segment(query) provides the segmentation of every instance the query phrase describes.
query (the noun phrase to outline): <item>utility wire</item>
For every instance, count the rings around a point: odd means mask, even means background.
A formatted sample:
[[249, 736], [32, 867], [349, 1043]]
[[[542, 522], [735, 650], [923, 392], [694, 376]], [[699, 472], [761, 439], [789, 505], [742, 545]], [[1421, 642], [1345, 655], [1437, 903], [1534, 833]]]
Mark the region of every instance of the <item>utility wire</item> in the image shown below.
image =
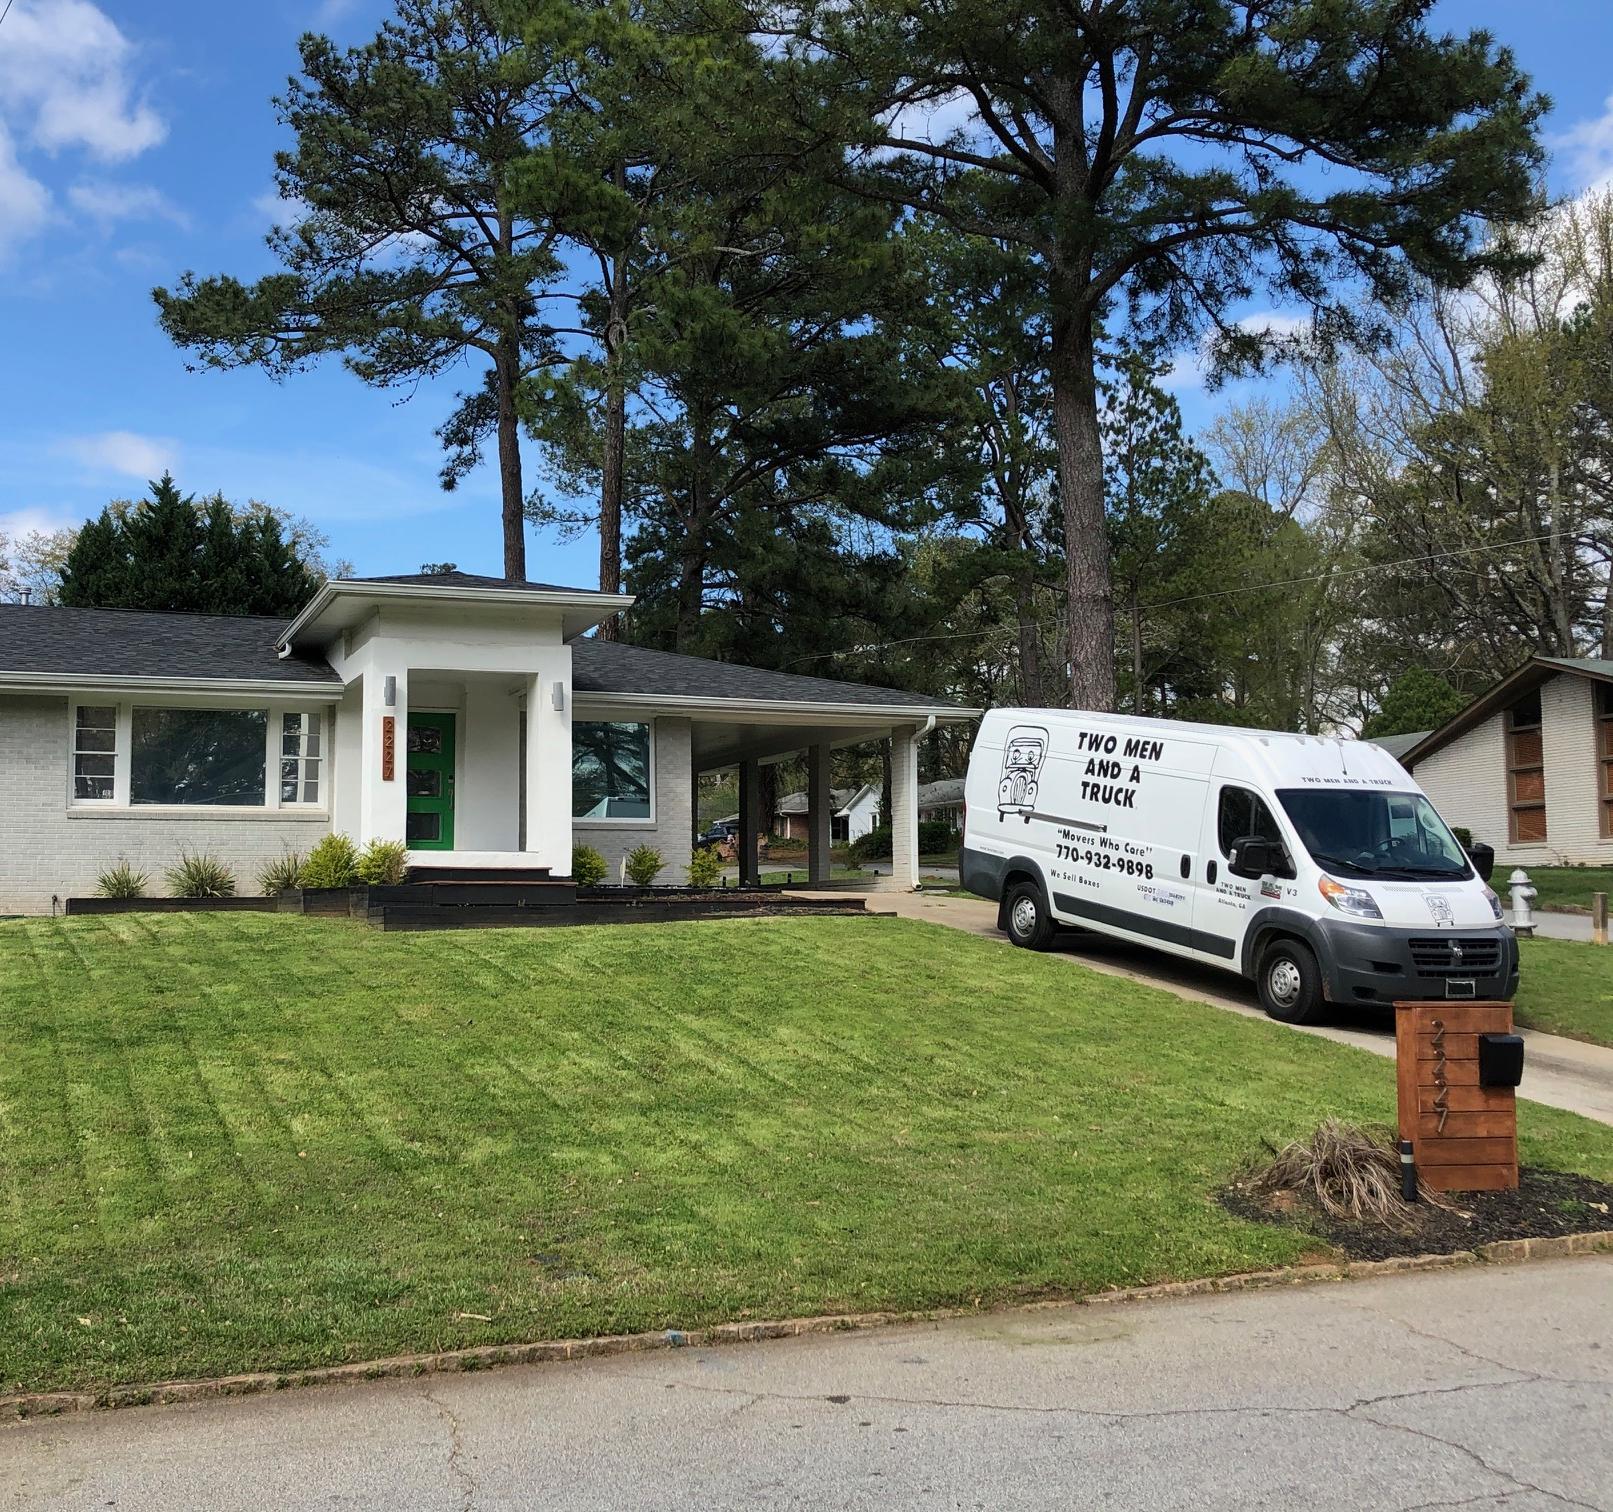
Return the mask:
[[[1553, 539], [1553, 532], [1534, 536], [1440, 552], [1423, 553], [1384, 563], [1373, 563], [1354, 568], [1336, 569], [1284, 579], [1145, 602], [1140, 607], [1150, 610], [1276, 588], [1392, 570], [1397, 568], [1491, 551], [1508, 550]], [[1000, 634], [1018, 627], [1001, 625], [980, 630], [917, 636], [863, 645], [852, 649], [858, 651], [884, 650], [914, 644]], [[848, 653], [837, 651], [809, 654], [791, 659], [785, 666], [794, 666], [804, 662], [827, 659]], [[1052, 628], [1039, 622], [1038, 629]]]
[[6, 0], [4, 10], [0, 10], [0, 23], [2, 25], [13, 5], [13, 0]]

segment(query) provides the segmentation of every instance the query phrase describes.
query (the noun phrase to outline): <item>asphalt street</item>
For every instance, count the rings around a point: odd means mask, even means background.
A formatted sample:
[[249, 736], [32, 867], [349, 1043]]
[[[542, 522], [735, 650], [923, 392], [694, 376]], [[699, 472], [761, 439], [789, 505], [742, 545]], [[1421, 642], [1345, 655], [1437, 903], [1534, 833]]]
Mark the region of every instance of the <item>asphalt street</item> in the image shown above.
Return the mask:
[[614, 1512], [675, 1508], [1292, 1509], [1327, 1512], [1462, 1508], [1490, 1512], [1613, 1507], [1613, 1256], [1509, 1266], [1485, 1266], [1187, 1299], [1063, 1306], [882, 1330], [330, 1388], [24, 1423], [0, 1428], [0, 1506], [10, 1512], [340, 1509], [483, 1512], [514, 1508]]

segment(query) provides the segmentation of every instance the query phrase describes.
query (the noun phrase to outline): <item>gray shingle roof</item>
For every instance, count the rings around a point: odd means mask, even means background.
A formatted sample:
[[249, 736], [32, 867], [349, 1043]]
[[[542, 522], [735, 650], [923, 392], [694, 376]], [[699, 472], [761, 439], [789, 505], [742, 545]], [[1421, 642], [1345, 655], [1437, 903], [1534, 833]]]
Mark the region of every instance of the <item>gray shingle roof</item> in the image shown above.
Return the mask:
[[451, 572], [404, 574], [344, 579], [340, 581], [361, 584], [381, 584], [452, 588], [492, 589], [553, 592], [571, 594], [597, 594], [599, 590], [466, 573], [456, 570]]
[[917, 807], [921, 810], [931, 807], [959, 804], [964, 800], [965, 778], [952, 778], [919, 785], [917, 792]]
[[[786, 795], [778, 800], [776, 812], [780, 814], [790, 815], [799, 814], [804, 815], [809, 813], [809, 796], [804, 790]], [[833, 808], [838, 811], [850, 803], [860, 790], [851, 788], [830, 789], [830, 797]]]
[[340, 685], [340, 678], [326, 662], [295, 657], [277, 658], [275, 647], [285, 622], [278, 618], [0, 604], [0, 673], [26, 673], [78, 677], [243, 680]]
[[588, 638], [572, 642], [574, 693], [630, 693], [720, 700], [733, 699], [768, 701], [786, 704], [831, 704], [957, 712], [960, 706], [924, 695], [893, 689], [765, 670]]
[[1397, 760], [1426, 738], [1430, 731], [1417, 732], [1377, 737], [1370, 741], [1397, 759]]

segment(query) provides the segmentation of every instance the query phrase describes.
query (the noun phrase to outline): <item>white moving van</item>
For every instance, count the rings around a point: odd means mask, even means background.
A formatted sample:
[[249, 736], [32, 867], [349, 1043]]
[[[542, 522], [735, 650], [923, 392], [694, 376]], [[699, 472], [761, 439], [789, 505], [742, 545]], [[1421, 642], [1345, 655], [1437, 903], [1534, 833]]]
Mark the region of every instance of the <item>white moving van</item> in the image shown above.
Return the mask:
[[986, 713], [970, 757], [960, 866], [963, 887], [999, 902], [999, 926], [1019, 946], [1045, 949], [1061, 927], [1101, 932], [1239, 972], [1255, 982], [1267, 1013], [1289, 1023], [1313, 1019], [1325, 1004], [1387, 1003], [1406, 998], [1512, 998], [1518, 982], [1518, 951], [1495, 893], [1412, 778], [1388, 753], [1370, 743], [1060, 709], [998, 709]]

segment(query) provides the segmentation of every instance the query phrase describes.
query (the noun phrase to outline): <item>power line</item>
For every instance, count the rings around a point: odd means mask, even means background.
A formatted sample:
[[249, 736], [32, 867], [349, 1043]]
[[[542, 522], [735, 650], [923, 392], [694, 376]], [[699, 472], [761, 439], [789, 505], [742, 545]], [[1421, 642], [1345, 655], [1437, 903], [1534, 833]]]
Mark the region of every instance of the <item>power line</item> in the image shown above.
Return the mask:
[[[1150, 610], [1275, 588], [1349, 577], [1492, 551], [1507, 550], [1551, 540], [1553, 532], [1534, 536], [1440, 552], [1427, 552], [1388, 562], [1366, 564], [1360, 567], [1324, 571], [1295, 577], [1147, 602], [1140, 607]], [[909, 637], [851, 648], [860, 651], [884, 650], [907, 645], [1001, 634], [1016, 627], [1003, 625], [980, 630]], [[838, 651], [809, 654], [791, 659], [785, 667], [847, 654]], [[1037, 629], [1052, 628], [1038, 621]]]
[[6, 0], [4, 10], [0, 10], [0, 23], [2, 25], [13, 5], [13, 0]]

